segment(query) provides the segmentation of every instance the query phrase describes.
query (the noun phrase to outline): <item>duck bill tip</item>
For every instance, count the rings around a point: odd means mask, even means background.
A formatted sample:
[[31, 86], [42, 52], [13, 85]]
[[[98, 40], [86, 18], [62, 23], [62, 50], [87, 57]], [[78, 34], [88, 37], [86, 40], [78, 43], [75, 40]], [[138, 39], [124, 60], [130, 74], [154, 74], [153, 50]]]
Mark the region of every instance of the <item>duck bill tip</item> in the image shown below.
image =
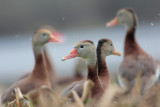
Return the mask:
[[111, 54], [114, 55], [121, 56], [121, 52], [118, 51], [114, 49], [113, 53]]
[[57, 38], [53, 35], [51, 35], [49, 41], [50, 42], [62, 43], [63, 41], [62, 40]]
[[111, 22], [106, 23], [106, 27], [110, 27], [114, 26], [118, 24], [118, 18], [116, 17], [114, 18], [110, 21]]
[[63, 61], [76, 57], [80, 56], [79, 55], [76, 50], [77, 49], [73, 49], [69, 54], [62, 58], [62, 62]]

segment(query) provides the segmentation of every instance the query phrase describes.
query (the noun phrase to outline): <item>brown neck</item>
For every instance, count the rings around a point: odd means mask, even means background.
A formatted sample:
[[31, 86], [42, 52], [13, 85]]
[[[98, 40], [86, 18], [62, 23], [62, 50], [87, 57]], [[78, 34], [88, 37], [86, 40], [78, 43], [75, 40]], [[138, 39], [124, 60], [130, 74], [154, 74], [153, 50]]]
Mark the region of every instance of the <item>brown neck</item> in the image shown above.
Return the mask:
[[97, 71], [97, 64], [94, 66], [88, 66], [90, 65], [87, 66], [88, 72], [87, 79], [89, 79], [93, 81], [95, 85], [94, 86], [92, 90], [93, 97], [95, 93], [96, 96], [96, 94], [101, 93], [99, 94], [103, 93], [104, 90], [100, 80], [99, 79]]
[[98, 66], [98, 76], [109, 76], [109, 73], [108, 68], [106, 63], [106, 59], [105, 61], [106, 57], [104, 54], [102, 56], [102, 50], [101, 49], [102, 45], [101, 44], [97, 44], [99, 45], [97, 48], [97, 52]]
[[87, 66], [88, 72], [88, 74], [87, 79], [91, 79], [90, 80], [98, 82], [98, 78], [97, 69], [97, 64], [94, 66], [88, 66], [90, 65]]
[[48, 49], [44, 48], [44, 56], [46, 63], [48, 71], [48, 72], [52, 72], [54, 75], [54, 70], [52, 66], [52, 64], [49, 58], [49, 55], [47, 54], [47, 50]]
[[[34, 46], [33, 47], [35, 58], [35, 64], [34, 69], [32, 73], [32, 75], [34, 78], [47, 79], [48, 77], [46, 67], [46, 63], [44, 59], [44, 57], [41, 50], [44, 50], [42, 48], [44, 47], [40, 47], [38, 48]], [[37, 50], [38, 49], [40, 50]]]
[[145, 53], [140, 47], [137, 42], [135, 36], [136, 26], [137, 28], [136, 23], [136, 19], [134, 15], [133, 18], [134, 16], [133, 21], [133, 26], [129, 27], [127, 31], [126, 37], [125, 37], [124, 52], [124, 57], [128, 55], [133, 54], [138, 55], [142, 53]]

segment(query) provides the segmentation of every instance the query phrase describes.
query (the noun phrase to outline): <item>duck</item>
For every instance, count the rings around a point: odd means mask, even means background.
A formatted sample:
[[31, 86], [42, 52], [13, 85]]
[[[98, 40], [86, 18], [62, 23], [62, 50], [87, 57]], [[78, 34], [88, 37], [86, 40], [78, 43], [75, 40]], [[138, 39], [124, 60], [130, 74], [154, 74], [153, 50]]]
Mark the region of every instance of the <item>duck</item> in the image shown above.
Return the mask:
[[110, 39], [100, 39], [98, 42], [97, 48], [97, 52], [98, 66], [98, 75], [102, 85], [104, 89], [107, 89], [110, 83], [110, 79], [109, 72], [106, 61], [106, 56], [113, 55], [121, 56], [121, 52], [115, 50], [113, 43]]
[[17, 81], [11, 85], [11, 87], [6, 90], [2, 95], [1, 98], [1, 102], [4, 103], [12, 101], [15, 97], [13, 93], [14, 88], [18, 88], [17, 87], [21, 90], [22, 94], [26, 94], [30, 91], [43, 85], [45, 85], [49, 87], [51, 87], [51, 84], [49, 80], [46, 67], [46, 63], [44, 58], [43, 51], [44, 45], [48, 43], [49, 42], [59, 42], [60, 40], [56, 37], [53, 35], [52, 31], [45, 29], [41, 28], [43, 29], [38, 29], [33, 35], [32, 39], [32, 43], [33, 51], [35, 59], [35, 64], [32, 72], [31, 75], [30, 75], [25, 78], [18, 81]]
[[[62, 58], [62, 61], [77, 57], [80, 57], [86, 60], [87, 68], [87, 73], [88, 71], [87, 78], [88, 79], [84, 79], [80, 81], [75, 82], [70, 85], [61, 92], [61, 96], [63, 97], [67, 97], [73, 90], [77, 93], [79, 97], [82, 97], [83, 89], [85, 81], [89, 80], [93, 81], [95, 85], [94, 86], [92, 89], [91, 97], [94, 99], [99, 99], [102, 95], [104, 91], [103, 87], [102, 86], [98, 76], [97, 61], [97, 57], [96, 48], [94, 44], [91, 40], [85, 40], [78, 42], [74, 47], [74, 49], [66, 56]], [[71, 99], [73, 99], [72, 97]]]
[[127, 30], [124, 43], [124, 57], [120, 65], [117, 79], [118, 83], [126, 92], [127, 93], [131, 92], [132, 88], [134, 87], [135, 81], [136, 78], [139, 73], [141, 74], [141, 79], [140, 94], [142, 94], [152, 86], [155, 84], [159, 77], [160, 73], [160, 69], [159, 65], [155, 59], [141, 48], [136, 39], [135, 34], [137, 26], [137, 16], [133, 9], [127, 8], [123, 8], [118, 11], [115, 18], [106, 24], [108, 28], [119, 24], [125, 26]]
[[[48, 74], [49, 79], [51, 83], [52, 89], [55, 87], [56, 83], [56, 79], [55, 70], [53, 66], [52, 61], [51, 62], [50, 57], [47, 46], [45, 46], [43, 50], [44, 57], [46, 64], [46, 66]], [[63, 35], [56, 30], [51, 26], [47, 25], [41, 27], [38, 29], [45, 29], [51, 31], [53, 35], [59, 39], [57, 42], [58, 43], [62, 43], [62, 39], [61, 39]], [[27, 77], [33, 73], [31, 73], [30, 72], [23, 75], [23, 76], [18, 79], [19, 80], [23, 79]]]

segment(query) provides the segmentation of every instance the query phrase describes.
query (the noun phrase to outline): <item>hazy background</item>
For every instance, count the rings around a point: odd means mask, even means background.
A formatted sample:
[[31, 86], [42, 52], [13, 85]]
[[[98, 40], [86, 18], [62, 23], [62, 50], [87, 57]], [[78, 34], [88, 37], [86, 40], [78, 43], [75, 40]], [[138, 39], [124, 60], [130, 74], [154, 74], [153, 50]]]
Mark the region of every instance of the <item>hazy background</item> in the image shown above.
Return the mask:
[[[32, 71], [34, 64], [34, 58], [32, 50], [32, 45], [31, 43], [32, 35], [36, 28], [46, 24], [54, 26], [54, 27], [65, 35], [64, 43], [62, 44], [49, 43], [47, 45], [51, 59], [56, 70], [57, 76], [61, 76], [70, 75], [74, 72], [74, 68], [76, 59], [73, 59], [62, 62], [61, 59], [64, 56], [72, 49], [75, 43], [82, 40], [89, 39], [94, 41], [96, 46], [99, 38], [108, 38], [112, 40], [114, 44], [115, 48], [123, 53], [123, 44], [125, 33], [125, 29], [121, 26], [114, 27], [110, 28], [106, 28], [105, 23], [113, 18], [118, 10], [125, 7], [129, 7], [133, 8], [136, 12], [139, 19], [139, 23], [138, 28], [136, 33], [138, 42], [141, 46], [145, 50], [158, 60], [160, 60], [160, 21], [160, 0], [7, 0], [3, 1], [1, 0], [0, 3], [0, 84], [11, 83], [27, 72]], [[109, 69], [111, 73], [118, 70], [119, 65], [123, 57], [123, 54], [121, 57], [115, 56], [111, 56], [107, 57], [107, 61]]]

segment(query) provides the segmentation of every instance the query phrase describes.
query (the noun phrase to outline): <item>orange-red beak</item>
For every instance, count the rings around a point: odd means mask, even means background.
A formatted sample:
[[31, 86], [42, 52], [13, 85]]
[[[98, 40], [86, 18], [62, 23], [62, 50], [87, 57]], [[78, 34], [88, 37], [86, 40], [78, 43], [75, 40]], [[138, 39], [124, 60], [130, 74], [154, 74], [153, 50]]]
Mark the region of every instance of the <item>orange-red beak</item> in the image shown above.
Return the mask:
[[76, 57], [80, 56], [79, 55], [76, 50], [77, 49], [73, 49], [68, 55], [62, 58], [62, 61]]
[[117, 51], [114, 49], [113, 50], [112, 55], [114, 55], [121, 56], [121, 52]]
[[117, 25], [118, 23], [118, 18], [116, 16], [115, 18], [111, 20], [111, 21], [106, 24], [107, 27], [111, 27]]
[[64, 35], [61, 33], [57, 31], [53, 31], [52, 34], [56, 36], [58, 38], [62, 39]]
[[62, 43], [62, 39], [63, 35], [55, 30], [53, 31], [52, 32], [52, 33], [50, 37], [49, 42], [53, 42]]
[[62, 41], [62, 40], [58, 38], [53, 35], [50, 35], [49, 43], [50, 42], [54, 42], [61, 43]]

